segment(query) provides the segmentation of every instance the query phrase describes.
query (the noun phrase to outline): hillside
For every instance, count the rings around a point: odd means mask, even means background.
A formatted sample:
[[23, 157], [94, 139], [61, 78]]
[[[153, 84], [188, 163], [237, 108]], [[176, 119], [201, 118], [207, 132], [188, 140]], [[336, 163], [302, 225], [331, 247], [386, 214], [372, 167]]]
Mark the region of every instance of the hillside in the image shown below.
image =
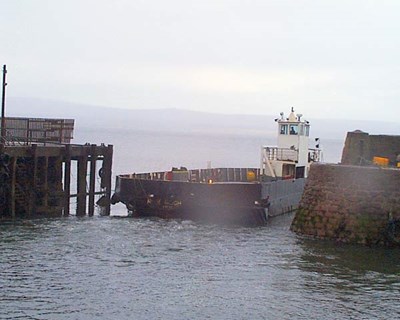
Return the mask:
[[[191, 133], [217, 134], [262, 135], [270, 136], [275, 134], [276, 127], [274, 119], [281, 110], [267, 110], [272, 115], [254, 115], [218, 114], [176, 109], [138, 110], [118, 109], [110, 107], [92, 106], [56, 101], [28, 98], [7, 98], [7, 116], [35, 117], [64, 118], [72, 118], [76, 120], [75, 130], [82, 128], [123, 129], [148, 131], [193, 132]], [[339, 119], [315, 119], [311, 117], [305, 117], [312, 124], [312, 136], [327, 139], [343, 139], [347, 131], [352, 131], [358, 129], [375, 134], [399, 134], [400, 124], [392, 122], [347, 120]]]

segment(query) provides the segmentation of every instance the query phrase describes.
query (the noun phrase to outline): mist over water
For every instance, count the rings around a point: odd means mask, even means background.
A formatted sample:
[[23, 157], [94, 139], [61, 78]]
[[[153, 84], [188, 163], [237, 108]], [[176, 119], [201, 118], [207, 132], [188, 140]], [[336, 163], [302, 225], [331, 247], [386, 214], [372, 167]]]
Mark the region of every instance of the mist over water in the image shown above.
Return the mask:
[[[269, 226], [254, 228], [227, 228], [179, 220], [137, 219], [110, 217], [75, 217], [33, 220], [9, 225], [0, 225], [0, 319], [327, 319], [394, 319], [400, 316], [398, 301], [400, 294], [400, 250], [339, 245], [332, 242], [311, 240], [296, 235], [289, 231], [292, 214], [270, 220]], [[75, 142], [107, 143], [114, 145], [114, 174], [166, 170], [173, 166], [205, 167], [208, 160], [216, 167], [259, 166], [259, 146], [275, 144], [275, 139], [259, 136], [188, 134], [166, 132], [152, 133], [133, 130], [77, 131]], [[343, 141], [322, 141], [327, 162], [339, 162]], [[112, 215], [125, 214], [125, 207], [112, 207]]]

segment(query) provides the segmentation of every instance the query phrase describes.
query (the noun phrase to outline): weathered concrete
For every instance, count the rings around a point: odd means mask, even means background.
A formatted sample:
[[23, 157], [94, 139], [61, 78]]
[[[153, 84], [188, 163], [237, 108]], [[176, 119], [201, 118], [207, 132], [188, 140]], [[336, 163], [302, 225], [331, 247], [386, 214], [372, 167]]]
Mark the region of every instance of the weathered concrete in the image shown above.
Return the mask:
[[313, 164], [310, 173], [302, 198], [291, 227], [294, 232], [319, 238], [332, 239], [343, 242], [367, 244], [385, 244], [390, 219], [400, 219], [400, 170], [393, 168], [366, 167], [343, 165]]
[[400, 155], [400, 136], [386, 135], [371, 135], [365, 132], [358, 130], [352, 132], [348, 132], [345, 143], [342, 155], [341, 164], [352, 165], [361, 165], [370, 164], [374, 156], [388, 158], [391, 164], [395, 166], [397, 156]]

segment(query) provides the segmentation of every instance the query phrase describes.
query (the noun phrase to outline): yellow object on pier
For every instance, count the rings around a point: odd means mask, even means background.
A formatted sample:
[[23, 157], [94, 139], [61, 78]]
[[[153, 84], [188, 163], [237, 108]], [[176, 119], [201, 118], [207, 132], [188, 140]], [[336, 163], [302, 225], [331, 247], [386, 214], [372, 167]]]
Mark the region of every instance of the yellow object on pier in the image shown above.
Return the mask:
[[389, 164], [389, 159], [384, 157], [379, 157], [375, 156], [374, 158], [373, 156], [373, 162], [375, 165], [382, 166], [388, 166]]

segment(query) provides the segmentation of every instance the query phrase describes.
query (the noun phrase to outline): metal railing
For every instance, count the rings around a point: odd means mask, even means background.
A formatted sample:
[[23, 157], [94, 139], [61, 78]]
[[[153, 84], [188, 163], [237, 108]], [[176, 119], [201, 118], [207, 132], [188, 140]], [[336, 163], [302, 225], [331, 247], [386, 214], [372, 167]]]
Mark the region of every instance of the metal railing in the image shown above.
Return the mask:
[[320, 149], [308, 149], [309, 153], [309, 161], [316, 162], [322, 162], [323, 160], [322, 155], [322, 150]]
[[288, 148], [268, 147], [263, 148], [266, 152], [266, 156], [268, 160], [289, 161], [297, 161], [298, 159], [298, 154], [297, 150]]
[[73, 137], [74, 123], [74, 119], [59, 119], [37, 118], [28, 118], [6, 117], [5, 120], [5, 128], [6, 136], [2, 137], [3, 143], [11, 144], [14, 143], [22, 144], [39, 143], [60, 143], [69, 144]]
[[17, 140], [14, 138], [9, 130], [6, 129], [4, 130], [5, 136], [3, 137], [0, 136], [0, 143], [7, 146], [22, 146], [27, 144], [22, 142]]
[[162, 180], [166, 180], [198, 182], [214, 182], [212, 183], [221, 182], [248, 182], [259, 181], [261, 177], [260, 168], [212, 168], [210, 169], [203, 169], [183, 170], [162, 172], [140, 173], [120, 175], [121, 178], [130, 179]]

